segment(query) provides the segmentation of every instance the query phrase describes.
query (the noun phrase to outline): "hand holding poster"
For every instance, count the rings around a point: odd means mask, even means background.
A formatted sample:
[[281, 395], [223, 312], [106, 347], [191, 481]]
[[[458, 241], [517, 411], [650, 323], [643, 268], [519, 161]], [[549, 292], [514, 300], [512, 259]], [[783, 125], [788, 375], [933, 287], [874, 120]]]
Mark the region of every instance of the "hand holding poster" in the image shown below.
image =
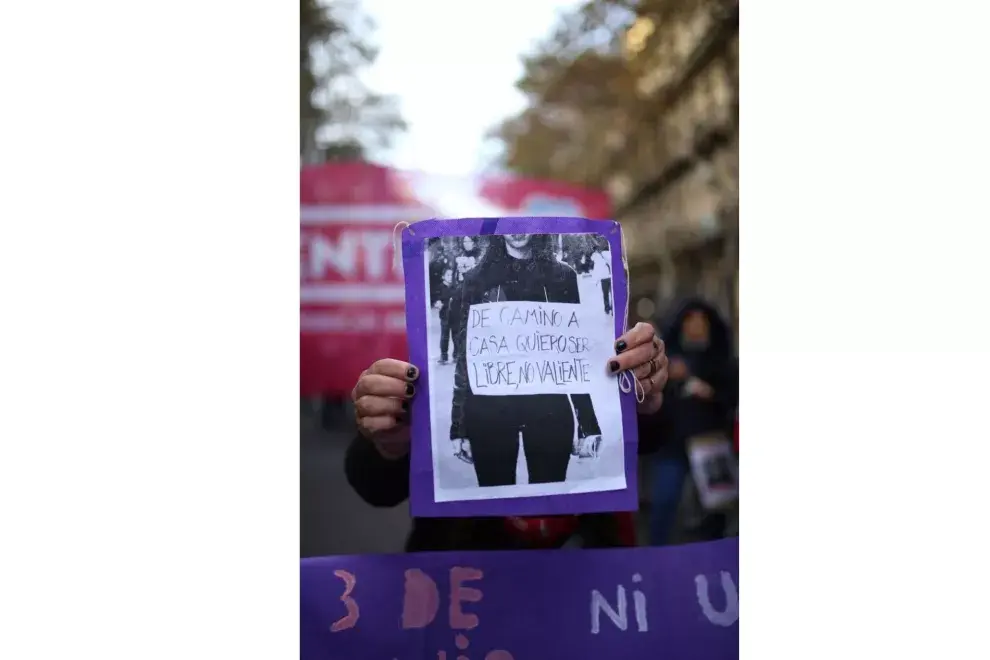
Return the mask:
[[331, 557], [301, 561], [301, 660], [336, 658], [351, 660], [501, 660], [602, 659], [644, 660], [660, 657], [681, 660], [737, 660], [739, 653], [738, 538], [670, 548], [640, 548], [623, 550], [444, 553]]
[[[619, 224], [612, 222], [540, 217], [422, 221], [402, 232], [410, 361], [422, 370], [410, 416], [412, 433], [410, 502], [413, 516], [533, 515], [632, 510], [637, 507], [635, 395], [620, 392], [617, 376], [606, 369], [617, 337], [622, 334], [627, 295]], [[577, 274], [578, 265], [608, 254], [611, 268]]]

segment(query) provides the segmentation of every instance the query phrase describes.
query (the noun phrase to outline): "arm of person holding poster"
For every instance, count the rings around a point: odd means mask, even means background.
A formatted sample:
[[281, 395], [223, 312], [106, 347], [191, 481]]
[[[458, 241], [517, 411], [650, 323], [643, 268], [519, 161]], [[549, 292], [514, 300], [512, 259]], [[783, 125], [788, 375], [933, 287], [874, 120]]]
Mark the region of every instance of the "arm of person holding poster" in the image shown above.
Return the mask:
[[415, 382], [419, 374], [418, 369], [410, 364], [392, 359], [384, 359], [376, 362], [361, 375], [352, 393], [360, 436], [351, 442], [345, 457], [345, 473], [348, 481], [361, 498], [374, 507], [394, 507], [409, 497], [409, 455], [410, 433], [408, 422], [409, 399], [415, 394]]
[[[637, 405], [637, 412], [641, 415], [650, 415], [656, 413], [662, 405], [664, 387], [667, 381], [668, 363], [663, 342], [658, 338], [653, 324], [640, 322], [617, 339], [615, 343], [616, 358], [609, 361], [608, 368], [611, 373], [620, 374], [627, 371], [638, 383], [630, 383], [636, 390], [643, 393], [643, 401]], [[592, 404], [590, 394], [576, 394], [571, 396], [579, 426], [577, 453], [585, 456], [594, 454], [595, 448], [600, 441], [601, 432]], [[568, 267], [558, 280], [562, 284], [554, 290], [553, 302], [580, 303], [580, 297], [576, 273]]]
[[660, 410], [663, 400], [663, 392], [668, 380], [668, 359], [666, 355], [664, 342], [656, 336], [654, 327], [651, 323], [639, 322], [630, 330], [621, 336], [615, 343], [616, 357], [610, 360], [608, 367], [611, 373], [628, 372], [637, 382], [631, 383], [636, 392], [643, 392], [643, 401], [638, 403], [637, 412], [639, 416], [653, 415]]
[[[644, 430], [650, 429], [663, 404], [663, 392], [668, 380], [668, 362], [663, 341], [656, 336], [654, 328], [651, 324], [640, 322], [615, 342], [616, 357], [609, 361], [608, 368], [611, 373], [620, 374], [625, 371], [636, 380], [630, 384], [638, 392], [642, 392], [644, 398], [637, 406], [641, 442], [639, 446], [639, 454], [649, 453], [655, 448], [650, 441], [643, 442], [643, 438], [651, 435], [647, 432], [644, 436]], [[589, 444], [595, 436], [589, 434], [587, 439], [580, 442], [576, 450], [582, 456], [594, 455], [595, 447]], [[580, 421], [579, 397], [591, 397], [588, 395], [572, 395]], [[590, 400], [586, 403], [590, 409]]]
[[467, 317], [470, 306], [469, 298], [474, 290], [474, 279], [469, 275], [462, 284], [455, 287], [452, 295], [448, 315], [453, 346], [454, 379], [451, 406], [450, 440], [460, 442], [461, 446], [453, 448], [456, 453], [469, 457], [469, 451], [465, 447], [464, 439], [468, 437], [464, 421], [464, 408], [467, 397], [471, 395], [466, 363], [466, 345]]
[[[602, 434], [592, 402], [590, 394], [571, 394], [570, 398], [576, 414], [578, 426], [574, 450], [574, 454], [583, 457], [587, 457], [595, 455], [600, 444]], [[572, 303], [576, 304], [580, 303], [580, 296], [577, 275], [574, 270], [567, 266], [555, 264], [555, 272], [548, 277], [552, 289], [546, 292], [548, 302]]]

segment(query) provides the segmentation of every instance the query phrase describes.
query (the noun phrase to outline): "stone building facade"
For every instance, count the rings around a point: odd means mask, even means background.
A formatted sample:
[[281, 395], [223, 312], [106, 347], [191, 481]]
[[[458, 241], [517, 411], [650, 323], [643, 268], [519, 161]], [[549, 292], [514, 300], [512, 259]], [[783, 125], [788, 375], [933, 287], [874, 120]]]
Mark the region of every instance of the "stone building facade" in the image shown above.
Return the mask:
[[715, 303], [738, 328], [738, 1], [682, 0], [678, 2], [643, 3], [656, 9], [642, 15], [625, 36], [628, 64], [638, 73], [637, 90], [640, 107], [620, 135], [614, 135], [601, 179], [613, 197], [617, 218], [624, 227], [630, 268], [631, 312], [634, 317], [649, 318], [664, 314], [680, 298], [697, 293]]

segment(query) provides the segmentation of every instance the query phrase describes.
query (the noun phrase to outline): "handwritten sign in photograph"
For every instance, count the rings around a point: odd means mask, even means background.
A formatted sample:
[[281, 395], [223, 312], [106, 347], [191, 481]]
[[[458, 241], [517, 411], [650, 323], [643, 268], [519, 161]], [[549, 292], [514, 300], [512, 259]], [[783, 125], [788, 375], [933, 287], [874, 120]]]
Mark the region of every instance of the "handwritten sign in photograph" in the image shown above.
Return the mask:
[[539, 551], [472, 553], [436, 553], [334, 557], [302, 560], [301, 571], [301, 660], [340, 658], [351, 660], [552, 660], [558, 658], [593, 660], [675, 658], [679, 660], [737, 660], [739, 652], [738, 538], [667, 548], [584, 551]]
[[[425, 221], [403, 231], [410, 355], [422, 374], [412, 412], [413, 450], [412, 482], [430, 476], [428, 503], [414, 482], [410, 499], [414, 515], [514, 515], [593, 512], [636, 508], [628, 466], [636, 450], [634, 403], [621, 393], [616, 376], [606, 370], [625, 310], [625, 275], [621, 260], [621, 237], [616, 223], [578, 219], [506, 218], [485, 220]], [[594, 495], [622, 493], [622, 503]]]
[[472, 304], [468, 317], [466, 356], [470, 389], [475, 394], [482, 396], [507, 396], [552, 393], [575, 394], [590, 393], [594, 386], [593, 371], [599, 371], [613, 351], [611, 319], [597, 310], [589, 314], [581, 304], [517, 302]]

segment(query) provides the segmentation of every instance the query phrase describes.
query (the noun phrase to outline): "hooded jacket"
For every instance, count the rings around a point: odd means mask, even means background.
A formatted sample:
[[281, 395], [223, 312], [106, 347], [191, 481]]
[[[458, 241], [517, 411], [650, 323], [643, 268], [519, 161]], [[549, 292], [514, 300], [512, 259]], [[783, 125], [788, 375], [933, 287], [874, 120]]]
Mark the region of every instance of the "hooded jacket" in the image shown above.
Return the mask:
[[[664, 402], [661, 410], [640, 429], [641, 443], [647, 434], [659, 442], [660, 452], [674, 456], [686, 458], [685, 448], [687, 439], [700, 434], [730, 429], [735, 410], [738, 404], [738, 372], [733, 352], [731, 332], [725, 320], [712, 305], [699, 298], [691, 298], [683, 302], [663, 327], [662, 335], [669, 360], [681, 359], [686, 363], [690, 377], [697, 377], [711, 386], [714, 393], [711, 399], [706, 400], [693, 396], [686, 396], [684, 391], [686, 380], [669, 380], [664, 392]], [[684, 344], [681, 329], [686, 316], [693, 311], [700, 311], [707, 316], [709, 323], [709, 343], [704, 349], [694, 349]]]

